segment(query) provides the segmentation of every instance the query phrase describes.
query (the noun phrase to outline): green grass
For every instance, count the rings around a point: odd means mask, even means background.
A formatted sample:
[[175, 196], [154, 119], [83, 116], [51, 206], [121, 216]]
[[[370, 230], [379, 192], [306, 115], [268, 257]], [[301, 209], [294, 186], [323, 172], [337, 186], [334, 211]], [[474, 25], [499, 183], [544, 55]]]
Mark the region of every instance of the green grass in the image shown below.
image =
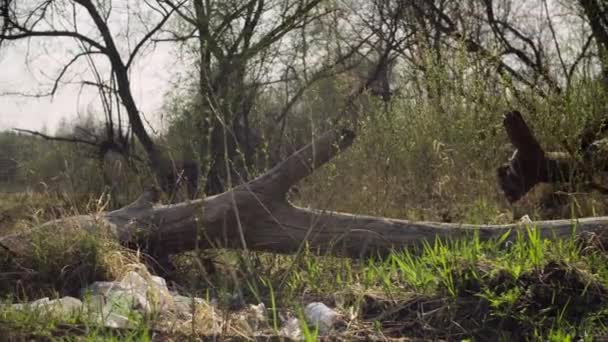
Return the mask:
[[[151, 341], [149, 323], [145, 318], [131, 320], [135, 327], [131, 329], [112, 329], [101, 327], [88, 315], [84, 312], [55, 312], [37, 308], [13, 309], [9, 307], [1, 307], [0, 312], [0, 335], [7, 340], [21, 340], [25, 338], [36, 340], [67, 341]], [[7, 305], [10, 303], [2, 303]]]
[[[573, 237], [561, 240], [544, 240], [533, 226], [524, 231], [483, 242], [475, 235], [466, 240], [448, 241], [437, 240], [412, 249], [394, 251], [385, 257], [360, 260], [316, 255], [305, 247], [299, 255], [290, 256], [262, 253], [219, 250], [210, 255], [218, 271], [209, 275], [199, 264], [196, 253], [183, 254], [173, 259], [178, 269], [173, 277], [183, 294], [217, 300], [218, 309], [228, 317], [235, 315], [247, 305], [263, 302], [267, 309], [267, 325], [261, 332], [272, 335], [278, 333], [284, 316], [300, 317], [303, 306], [312, 301], [322, 301], [347, 316], [347, 327], [335, 332], [346, 338], [373, 334], [391, 337], [405, 335], [410, 337], [484, 340], [490, 336], [498, 336], [505, 340], [521, 339], [562, 341], [600, 337], [608, 333], [608, 255], [602, 246], [602, 236], [587, 240]], [[113, 279], [138, 259], [132, 253], [99, 235], [83, 234], [55, 236], [50, 233], [33, 237], [32, 245], [35, 251], [29, 259], [16, 262], [1, 251], [3, 264], [0, 274], [4, 298], [14, 301], [32, 300], [44, 296], [57, 297], [77, 293], [79, 289], [96, 280]], [[118, 332], [100, 328], [83, 317], [46, 317], [39, 312], [4, 311], [0, 317], [0, 326], [27, 334], [46, 335], [69, 340], [71, 334], [85, 334], [92, 341], [108, 339], [146, 341], [159, 322], [142, 317], [137, 328]], [[485, 221], [483, 215], [494, 215], [479, 201], [474, 215], [480, 223]], [[314, 341], [318, 333], [313, 327], [301, 327], [305, 339]], [[200, 336], [201, 331], [182, 329], [167, 334], [180, 334]], [[16, 280], [22, 277], [25, 266], [27, 282]]]
[[[236, 272], [243, 277], [224, 277], [228, 272], [221, 271], [211, 277], [211, 284], [222, 284], [208, 289], [212, 293], [217, 290], [219, 298], [222, 291], [232, 292], [240, 288], [245, 302], [250, 303], [262, 300], [269, 309], [271, 322], [276, 322], [276, 310], [295, 310], [313, 299], [336, 305], [341, 311], [354, 313], [353, 325], [357, 327], [393, 329], [396, 321], [406, 329], [393, 334], [409, 333], [424, 338], [461, 338], [499, 335], [505, 338], [574, 337], [591, 336], [608, 332], [602, 322], [607, 318], [608, 259], [600, 249], [574, 238], [556, 241], [543, 240], [532, 226], [525, 234], [520, 234], [511, 242], [506, 242], [506, 236], [498, 240], [482, 243], [477, 237], [466, 241], [437, 241], [416, 250], [395, 251], [384, 259], [359, 261], [330, 257], [318, 257], [305, 252], [300, 257], [280, 256], [256, 253], [246, 253], [247, 260], [255, 260], [252, 272]], [[217, 261], [225, 268], [234, 270], [245, 266], [227, 253]], [[231, 299], [221, 303], [225, 308], [235, 304]], [[420, 318], [421, 310], [425, 311], [424, 318]], [[249, 286], [241, 287], [246, 282]]]

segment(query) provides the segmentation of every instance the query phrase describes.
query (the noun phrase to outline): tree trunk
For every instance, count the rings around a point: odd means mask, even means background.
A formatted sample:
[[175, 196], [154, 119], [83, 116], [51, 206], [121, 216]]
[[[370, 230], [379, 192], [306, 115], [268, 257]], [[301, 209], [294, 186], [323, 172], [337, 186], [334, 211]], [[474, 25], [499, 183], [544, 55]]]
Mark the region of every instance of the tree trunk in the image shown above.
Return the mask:
[[[151, 254], [157, 256], [207, 248], [224, 248], [243, 249], [281, 253], [297, 253], [307, 244], [311, 249], [326, 253], [351, 257], [384, 254], [394, 249], [405, 248], [440, 238], [463, 238], [477, 232], [482, 240], [498, 237], [509, 231], [516, 231], [526, 229], [521, 225], [478, 225], [419, 222], [300, 208], [291, 205], [286, 198], [287, 191], [299, 181], [327, 162], [341, 151], [350, 146], [354, 139], [354, 133], [344, 130], [340, 132], [329, 131], [311, 144], [303, 148], [258, 178], [218, 195], [171, 205], [154, 204], [158, 199], [158, 192], [153, 189], [148, 190], [135, 202], [119, 210], [101, 213], [97, 215], [81, 215], [48, 222], [33, 229], [44, 234], [68, 234], [73, 230], [83, 230], [95, 232], [102, 228], [123, 244], [129, 246], [138, 244]], [[571, 236], [574, 225], [578, 232], [600, 232], [608, 223], [608, 216], [575, 220], [564, 220], [536, 222], [542, 236], [548, 238]], [[18, 255], [32, 253], [33, 236], [31, 231], [0, 238], [0, 246]]]
[[570, 154], [558, 152], [545, 152], [526, 123], [521, 114], [517, 110], [505, 114], [503, 124], [510, 140], [516, 149], [512, 157], [507, 164], [500, 166], [497, 170], [499, 184], [509, 202], [516, 202], [532, 189], [538, 183], [566, 183], [574, 181], [582, 181], [590, 189], [605, 192], [607, 189], [593, 181], [594, 174], [607, 169], [606, 158], [602, 155], [606, 151], [596, 146], [603, 145], [603, 140], [597, 140], [597, 134], [588, 132], [598, 132], [598, 130], [589, 130], [583, 133], [581, 140], [581, 160], [577, 160]]

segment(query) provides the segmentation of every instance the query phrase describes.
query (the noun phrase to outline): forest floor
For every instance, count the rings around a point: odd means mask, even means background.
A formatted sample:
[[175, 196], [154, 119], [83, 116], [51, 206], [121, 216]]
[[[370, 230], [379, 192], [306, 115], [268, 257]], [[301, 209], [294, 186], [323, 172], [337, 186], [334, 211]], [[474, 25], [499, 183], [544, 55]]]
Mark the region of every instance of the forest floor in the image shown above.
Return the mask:
[[[12, 339], [109, 341], [252, 340], [280, 340], [280, 330], [288, 317], [302, 318], [303, 308], [310, 302], [322, 302], [340, 314], [340, 324], [327, 332], [319, 332], [315, 327], [300, 323], [301, 338], [305, 340], [495, 340], [515, 341], [524, 340], [563, 341], [608, 339], [608, 239], [598, 236], [551, 241], [542, 239], [532, 224], [512, 242], [506, 242], [507, 235], [493, 241], [483, 242], [476, 238], [458, 241], [436, 241], [416, 250], [395, 251], [387, 257], [367, 260], [355, 260], [317, 255], [309, 249], [293, 256], [219, 250], [179, 255], [172, 260], [176, 268], [167, 279], [171, 287], [183, 295], [203, 298], [213, 304], [219, 314], [234, 325], [234, 316], [250, 305], [265, 304], [267, 316], [265, 322], [253, 331], [239, 335], [225, 324], [219, 333], [206, 334], [193, 326], [167, 329], [171, 322], [162, 322], [154, 315], [137, 317], [133, 329], [112, 329], [99, 327], [78, 314], [50, 317], [33, 310], [17, 310], [11, 305], [0, 306], [0, 335]], [[145, 259], [142, 255], [102, 241], [79, 240], [68, 245], [58, 237], [50, 236], [31, 260], [17, 262], [0, 253], [0, 289], [4, 304], [29, 301], [42, 297], [58, 297], [68, 295], [94, 281], [115, 279], [136, 260]], [[10, 194], [0, 198], [0, 236], [29, 227], [66, 212], [58, 210], [58, 202], [42, 195]]]

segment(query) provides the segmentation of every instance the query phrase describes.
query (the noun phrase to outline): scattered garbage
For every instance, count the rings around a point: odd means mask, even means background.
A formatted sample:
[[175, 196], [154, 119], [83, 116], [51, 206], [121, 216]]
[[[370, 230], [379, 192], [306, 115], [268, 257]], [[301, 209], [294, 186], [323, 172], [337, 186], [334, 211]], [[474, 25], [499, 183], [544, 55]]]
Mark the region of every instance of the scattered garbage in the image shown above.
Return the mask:
[[292, 340], [302, 340], [302, 332], [300, 327], [300, 323], [298, 319], [294, 317], [292, 317], [285, 322], [282, 327], [279, 331], [278, 335]]
[[[191, 311], [190, 306], [184, 304], [186, 299], [191, 302], [193, 298], [178, 296], [181, 305], [176, 305], [174, 296], [170, 293], [163, 278], [147, 274], [141, 275], [135, 271], [129, 271], [118, 281], [105, 281], [95, 282], [81, 291], [82, 300], [72, 297], [64, 297], [59, 299], [51, 300], [47, 297], [30, 302], [10, 305], [11, 309], [24, 310], [45, 310], [50, 313], [63, 314], [70, 314], [81, 312], [90, 316], [94, 322], [107, 327], [116, 328], [126, 328], [133, 327], [133, 318], [137, 317], [137, 312], [141, 315], [146, 314], [172, 312], [181, 317], [188, 317], [188, 311]], [[202, 303], [203, 299], [195, 298], [196, 303]]]
[[59, 299], [51, 300], [47, 297], [42, 298], [32, 302], [23, 304], [13, 304], [12, 307], [19, 310], [31, 310], [44, 311], [45, 313], [61, 315], [64, 314], [72, 314], [77, 312], [82, 309], [82, 303], [79, 299], [72, 297], [67, 296]]
[[318, 327], [320, 333], [325, 333], [332, 329], [337, 322], [338, 322], [340, 318], [340, 314], [332, 309], [328, 307], [323, 303], [319, 302], [313, 302], [308, 304], [305, 308], [304, 312], [306, 320], [310, 324]]
[[[82, 299], [67, 297], [51, 300], [47, 297], [26, 303], [8, 305], [11, 309], [24, 310], [46, 310], [45, 312], [60, 314], [86, 314], [94, 323], [111, 328], [135, 328], [141, 318], [145, 315], [153, 314], [175, 319], [168, 328], [173, 330], [177, 325], [189, 328], [195, 326], [197, 330], [211, 335], [221, 333], [226, 326], [241, 336], [254, 336], [262, 331], [271, 332], [272, 328], [268, 321], [268, 313], [264, 303], [249, 306], [229, 317], [222, 314], [216, 307], [215, 302], [208, 302], [201, 298], [184, 296], [169, 290], [163, 278], [131, 271], [127, 273], [118, 281], [102, 281], [93, 283], [81, 291]], [[324, 334], [336, 327], [336, 323], [341, 321], [341, 315], [321, 302], [312, 302], [305, 307], [304, 316], [307, 323], [318, 327], [319, 333]], [[282, 323], [279, 331], [275, 331], [279, 336], [293, 340], [302, 340], [301, 321], [294, 317], [286, 318], [280, 317]]]
[[522, 224], [529, 225], [533, 223], [533, 222], [530, 218], [528, 214], [524, 215], [519, 219], [519, 223]]

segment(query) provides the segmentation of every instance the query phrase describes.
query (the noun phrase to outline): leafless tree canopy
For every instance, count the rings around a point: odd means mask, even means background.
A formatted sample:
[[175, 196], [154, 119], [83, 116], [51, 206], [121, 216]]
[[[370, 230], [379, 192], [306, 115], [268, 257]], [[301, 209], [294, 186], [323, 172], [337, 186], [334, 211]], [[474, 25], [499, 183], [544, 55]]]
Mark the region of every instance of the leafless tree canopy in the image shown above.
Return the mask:
[[[206, 183], [200, 188], [207, 194], [218, 194], [251, 178], [256, 156], [266, 138], [272, 150], [282, 151], [291, 118], [298, 110], [298, 105], [312, 85], [332, 76], [343, 75], [357, 79], [348, 95], [327, 121], [327, 126], [341, 124], [356, 128], [360, 119], [355, 109], [362, 93], [377, 96], [388, 105], [393, 96], [408, 87], [416, 88], [431, 98], [441, 99], [443, 85], [436, 82], [434, 74], [440, 72], [455, 78], [463, 73], [455, 64], [460, 53], [475, 57], [475, 62], [463, 72], [487, 74], [488, 87], [495, 87], [497, 96], [503, 96], [506, 88], [515, 97], [514, 105], [529, 106], [528, 100], [522, 93], [532, 91], [542, 97], [568, 92], [576, 75], [598, 71], [608, 80], [605, 54], [608, 47], [608, 29], [605, 3], [600, 0], [520, 2], [512, 0], [489, 0], [471, 1], [437, 0], [404, 1], [394, 0], [351, 0], [337, 3], [314, 0], [183, 1], [161, 0], [122, 6], [112, 1], [77, 0], [73, 1], [28, 1], [2, 0], [0, 7], [1, 24], [0, 47], [21, 40], [64, 42], [74, 47], [62, 63], [54, 66], [55, 78], [48, 92], [39, 95], [53, 95], [66, 83], [75, 82], [98, 89], [105, 114], [103, 134], [57, 137], [31, 132], [45, 138], [86, 144], [98, 148], [101, 154], [111, 150], [129, 158], [133, 155], [132, 136], [145, 151], [145, 158], [165, 191], [172, 191], [182, 169], [175, 165], [189, 165], [204, 177]], [[184, 114], [187, 125], [197, 130], [196, 157], [175, 163], [148, 126], [132, 93], [130, 72], [135, 62], [145, 53], [152, 53], [157, 44], [171, 44], [181, 48], [196, 71], [192, 76], [196, 99], [189, 115]], [[576, 149], [583, 154], [607, 125], [603, 122], [594, 124], [582, 136]], [[281, 94], [282, 108], [264, 112], [257, 109], [261, 101], [267, 94]], [[88, 72], [75, 77], [84, 67]], [[259, 126], [264, 126], [263, 139]], [[192, 182], [191, 190], [199, 187]]]

